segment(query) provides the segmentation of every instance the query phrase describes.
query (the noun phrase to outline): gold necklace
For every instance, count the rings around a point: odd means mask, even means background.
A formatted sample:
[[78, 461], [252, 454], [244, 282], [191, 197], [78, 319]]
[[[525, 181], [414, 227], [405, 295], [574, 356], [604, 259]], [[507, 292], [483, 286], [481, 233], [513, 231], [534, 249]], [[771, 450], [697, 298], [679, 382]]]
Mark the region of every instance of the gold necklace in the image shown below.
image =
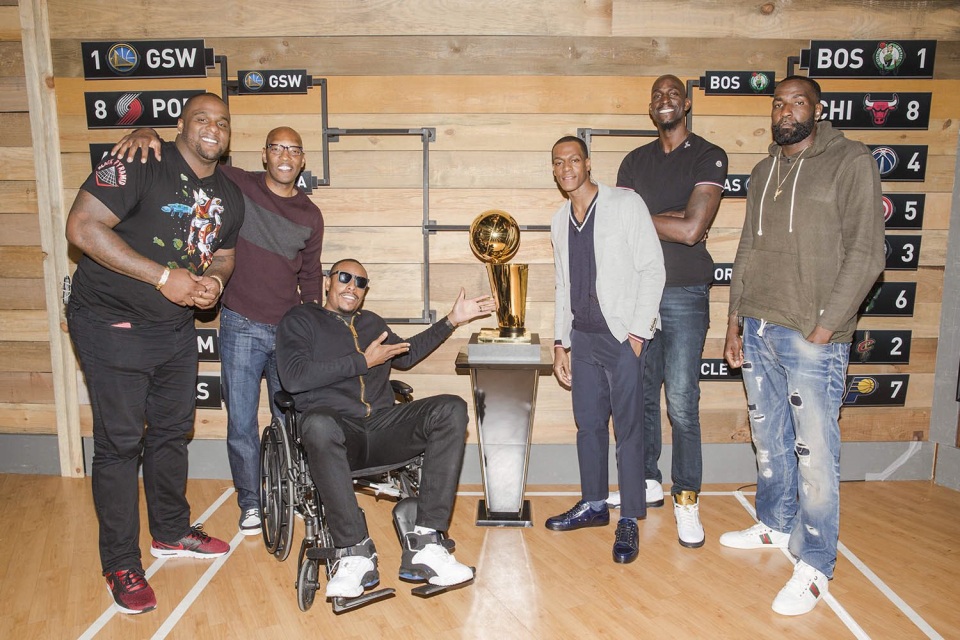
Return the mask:
[[800, 159], [809, 146], [803, 149], [797, 157], [797, 162], [791, 166], [787, 173], [781, 181], [780, 176], [780, 160], [782, 157], [782, 148], [779, 149], [777, 163], [777, 176], [778, 184], [774, 196], [774, 201], [776, 201], [778, 197], [782, 192], [781, 188], [791, 173], [794, 167], [798, 165]]

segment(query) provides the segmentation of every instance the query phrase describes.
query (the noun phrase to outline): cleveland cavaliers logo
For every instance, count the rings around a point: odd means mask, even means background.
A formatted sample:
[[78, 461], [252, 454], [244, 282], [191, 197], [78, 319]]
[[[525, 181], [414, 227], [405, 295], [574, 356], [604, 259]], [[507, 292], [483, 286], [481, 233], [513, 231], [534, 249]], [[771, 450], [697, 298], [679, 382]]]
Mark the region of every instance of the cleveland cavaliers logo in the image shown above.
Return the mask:
[[888, 175], [897, 167], [899, 160], [895, 151], [889, 147], [882, 146], [874, 149], [872, 154], [877, 164], [881, 176]]
[[138, 98], [141, 93], [129, 93], [124, 95], [117, 101], [115, 109], [119, 118], [117, 125], [131, 125], [135, 123], [143, 113], [144, 109], [142, 102]]
[[868, 361], [876, 345], [876, 340], [870, 337], [869, 330], [865, 334], [864, 339], [857, 343], [856, 348], [857, 354], [860, 362], [864, 363]]

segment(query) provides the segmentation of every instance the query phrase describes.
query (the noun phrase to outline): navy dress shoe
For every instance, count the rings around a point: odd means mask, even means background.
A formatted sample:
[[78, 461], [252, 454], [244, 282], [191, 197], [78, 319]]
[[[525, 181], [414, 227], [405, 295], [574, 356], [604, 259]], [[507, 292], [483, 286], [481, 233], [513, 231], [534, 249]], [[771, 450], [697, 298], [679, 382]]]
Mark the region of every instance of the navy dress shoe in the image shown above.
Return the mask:
[[616, 563], [629, 563], [635, 560], [639, 551], [639, 539], [637, 523], [630, 519], [622, 518], [618, 523], [615, 535], [615, 541], [613, 547], [613, 558]]
[[576, 503], [573, 508], [559, 515], [548, 518], [545, 524], [546, 528], [556, 531], [566, 531], [595, 526], [604, 526], [609, 524], [609, 509], [605, 503], [601, 509], [592, 509], [589, 504], [581, 500]]

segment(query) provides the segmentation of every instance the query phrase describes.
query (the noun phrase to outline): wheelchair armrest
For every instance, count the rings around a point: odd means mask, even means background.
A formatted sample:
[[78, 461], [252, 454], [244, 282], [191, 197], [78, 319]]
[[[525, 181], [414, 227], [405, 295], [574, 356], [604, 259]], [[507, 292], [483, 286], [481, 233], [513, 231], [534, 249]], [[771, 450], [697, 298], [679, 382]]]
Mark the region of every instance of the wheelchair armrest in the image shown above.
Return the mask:
[[295, 404], [293, 396], [289, 393], [281, 389], [274, 394], [274, 401], [280, 408], [286, 411], [294, 408]]
[[391, 385], [393, 392], [402, 396], [410, 396], [413, 392], [413, 388], [409, 385], [401, 381], [397, 380], [391, 380]]

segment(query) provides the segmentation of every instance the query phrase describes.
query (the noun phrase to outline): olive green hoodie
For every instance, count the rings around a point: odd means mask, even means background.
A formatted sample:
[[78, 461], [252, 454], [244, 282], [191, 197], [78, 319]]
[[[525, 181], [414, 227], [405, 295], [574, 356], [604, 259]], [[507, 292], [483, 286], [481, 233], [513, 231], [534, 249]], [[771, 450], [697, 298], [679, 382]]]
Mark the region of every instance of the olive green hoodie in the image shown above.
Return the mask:
[[[885, 259], [881, 185], [876, 163], [866, 145], [848, 139], [828, 122], [818, 122], [813, 144], [795, 157], [781, 157], [780, 145], [770, 144], [770, 157], [763, 160], [752, 170], [747, 201], [746, 216], [732, 274], [729, 313], [762, 319], [809, 335], [817, 325], [834, 332], [831, 342], [851, 342], [859, 306], [884, 268]], [[780, 195], [774, 198], [778, 188], [777, 163], [780, 163]]]

